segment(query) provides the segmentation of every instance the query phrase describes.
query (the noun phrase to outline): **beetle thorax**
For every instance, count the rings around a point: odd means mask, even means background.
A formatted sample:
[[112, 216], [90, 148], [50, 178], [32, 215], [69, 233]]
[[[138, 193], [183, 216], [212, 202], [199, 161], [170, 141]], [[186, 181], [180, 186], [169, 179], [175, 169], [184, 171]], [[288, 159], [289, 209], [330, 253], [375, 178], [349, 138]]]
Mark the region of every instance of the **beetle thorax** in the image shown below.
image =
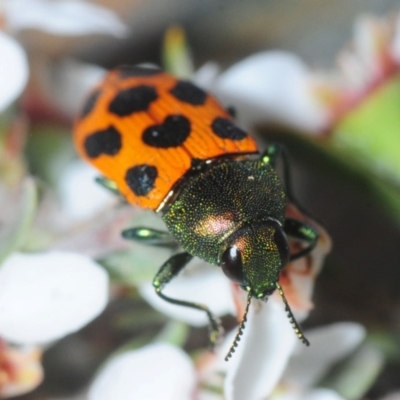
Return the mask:
[[213, 264], [218, 264], [218, 259], [221, 249], [221, 244], [232, 234], [245, 226], [250, 226], [271, 218], [283, 223], [286, 198], [282, 185], [275, 171], [269, 166], [258, 160], [225, 160], [214, 164], [205, 170], [187, 180], [181, 189], [178, 196], [169, 207], [163, 217], [169, 231], [174, 235], [185, 251]]

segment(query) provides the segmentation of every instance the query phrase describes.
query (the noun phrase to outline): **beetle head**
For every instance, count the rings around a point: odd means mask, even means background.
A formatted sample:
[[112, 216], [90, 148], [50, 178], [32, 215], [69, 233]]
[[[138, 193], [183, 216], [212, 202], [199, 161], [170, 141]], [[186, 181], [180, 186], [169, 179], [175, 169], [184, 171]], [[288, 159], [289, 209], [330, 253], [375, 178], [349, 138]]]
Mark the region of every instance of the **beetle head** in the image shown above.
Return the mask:
[[289, 244], [281, 224], [277, 221], [273, 219], [267, 219], [266, 221], [250, 225], [240, 229], [234, 233], [226, 240], [220, 253], [219, 264], [226, 275], [232, 280], [237, 283], [253, 297], [260, 298], [264, 298], [270, 295], [276, 288], [280, 273], [283, 267], [288, 263], [290, 256]]

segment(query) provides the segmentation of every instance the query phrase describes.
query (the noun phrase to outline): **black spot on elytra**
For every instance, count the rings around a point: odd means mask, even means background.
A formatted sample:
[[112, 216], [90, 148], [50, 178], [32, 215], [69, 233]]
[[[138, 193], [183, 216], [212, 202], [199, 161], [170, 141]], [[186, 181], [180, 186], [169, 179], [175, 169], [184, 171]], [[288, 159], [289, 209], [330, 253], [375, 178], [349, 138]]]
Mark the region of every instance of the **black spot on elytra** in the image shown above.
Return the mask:
[[126, 171], [125, 179], [128, 185], [137, 196], [145, 196], [153, 189], [155, 185], [155, 181], [158, 175], [157, 168], [153, 166], [144, 164], [132, 167]]
[[158, 148], [164, 148], [177, 147], [183, 144], [184, 142], [190, 134], [191, 128], [190, 121], [185, 117], [181, 115], [171, 115], [166, 117], [163, 123], [159, 125], [154, 125], [145, 129], [142, 135], [143, 142], [150, 146]]
[[87, 154], [90, 158], [95, 158], [103, 154], [108, 155], [113, 155], [117, 154], [120, 149], [122, 145], [121, 136], [119, 132], [112, 126], [105, 129], [97, 131], [91, 134], [85, 139], [84, 146], [85, 150]]
[[86, 101], [86, 102], [81, 112], [80, 118], [83, 118], [90, 114], [91, 110], [92, 111], [96, 104], [97, 100], [99, 97], [101, 93], [100, 90], [92, 92]]
[[109, 106], [109, 111], [112, 113], [122, 117], [127, 116], [135, 112], [145, 111], [149, 108], [150, 104], [156, 100], [158, 96], [155, 88], [151, 86], [141, 85], [124, 90], [119, 92], [115, 98], [111, 102]]
[[185, 81], [178, 81], [176, 85], [170, 92], [174, 97], [181, 101], [188, 103], [192, 105], [202, 105], [205, 103], [207, 96], [206, 92], [189, 82]]
[[247, 133], [241, 129], [236, 126], [231, 120], [224, 118], [218, 117], [214, 119], [211, 125], [212, 131], [219, 137], [223, 139], [241, 140], [247, 137]]
[[151, 76], [156, 75], [162, 73], [162, 70], [158, 68], [154, 67], [136, 66], [122, 66], [118, 68], [120, 78], [139, 77]]

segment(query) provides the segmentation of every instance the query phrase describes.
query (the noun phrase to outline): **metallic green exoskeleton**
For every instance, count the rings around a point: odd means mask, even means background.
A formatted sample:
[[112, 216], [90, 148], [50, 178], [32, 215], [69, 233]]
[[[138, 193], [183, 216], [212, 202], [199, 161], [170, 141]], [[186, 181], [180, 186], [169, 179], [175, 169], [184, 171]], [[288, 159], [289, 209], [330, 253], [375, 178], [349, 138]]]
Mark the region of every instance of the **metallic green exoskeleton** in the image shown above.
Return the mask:
[[[174, 200], [163, 208], [163, 218], [169, 231], [185, 251], [171, 257], [160, 269], [153, 281], [157, 294], [168, 302], [201, 310], [207, 313], [210, 323], [210, 342], [214, 345], [219, 335], [219, 325], [217, 320], [208, 309], [203, 305], [175, 299], [166, 296], [161, 292], [165, 285], [179, 273], [194, 256], [221, 267], [226, 275], [248, 292], [248, 301], [245, 314], [233, 346], [227, 356], [227, 360], [233, 352], [243, 328], [251, 298], [265, 299], [277, 289], [284, 300], [288, 314], [299, 338], [308, 345], [307, 341], [292, 314], [281, 287], [278, 282], [280, 273], [287, 263], [310, 252], [317, 243], [318, 235], [314, 228], [297, 220], [285, 218], [286, 202], [293, 199], [290, 191], [287, 162], [285, 164], [285, 189], [274, 169], [280, 155], [285, 156], [280, 146], [274, 145], [269, 147], [262, 157], [256, 160], [246, 157], [239, 159], [226, 158], [200, 162], [193, 166], [190, 178], [183, 181], [176, 190]], [[160, 244], [172, 239], [168, 233], [156, 231], [148, 228], [134, 228], [125, 231], [123, 236], [151, 244]], [[299, 252], [291, 255], [288, 241], [288, 237], [306, 244]]]

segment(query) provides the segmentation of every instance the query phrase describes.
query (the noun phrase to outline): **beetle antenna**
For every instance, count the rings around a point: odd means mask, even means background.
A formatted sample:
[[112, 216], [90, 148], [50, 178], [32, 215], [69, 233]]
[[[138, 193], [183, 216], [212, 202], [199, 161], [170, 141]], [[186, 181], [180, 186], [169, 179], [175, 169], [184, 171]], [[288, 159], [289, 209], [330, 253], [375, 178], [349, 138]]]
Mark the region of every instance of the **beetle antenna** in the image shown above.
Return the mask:
[[249, 309], [250, 304], [251, 302], [252, 294], [250, 291], [248, 294], [247, 302], [244, 314], [242, 320], [239, 325], [237, 333], [231, 346], [225, 358], [225, 361], [228, 361], [232, 356], [235, 351], [236, 347], [237, 347], [244, 330], [245, 324], [247, 320], [247, 316]]
[[292, 326], [296, 334], [301, 341], [307, 346], [311, 345], [304, 335], [300, 326], [297, 322], [292, 312], [285, 296], [282, 287], [277, 281], [276, 285], [277, 290], [278, 288], [279, 294], [280, 294], [285, 305], [285, 310], [287, 313], [287, 315]]

